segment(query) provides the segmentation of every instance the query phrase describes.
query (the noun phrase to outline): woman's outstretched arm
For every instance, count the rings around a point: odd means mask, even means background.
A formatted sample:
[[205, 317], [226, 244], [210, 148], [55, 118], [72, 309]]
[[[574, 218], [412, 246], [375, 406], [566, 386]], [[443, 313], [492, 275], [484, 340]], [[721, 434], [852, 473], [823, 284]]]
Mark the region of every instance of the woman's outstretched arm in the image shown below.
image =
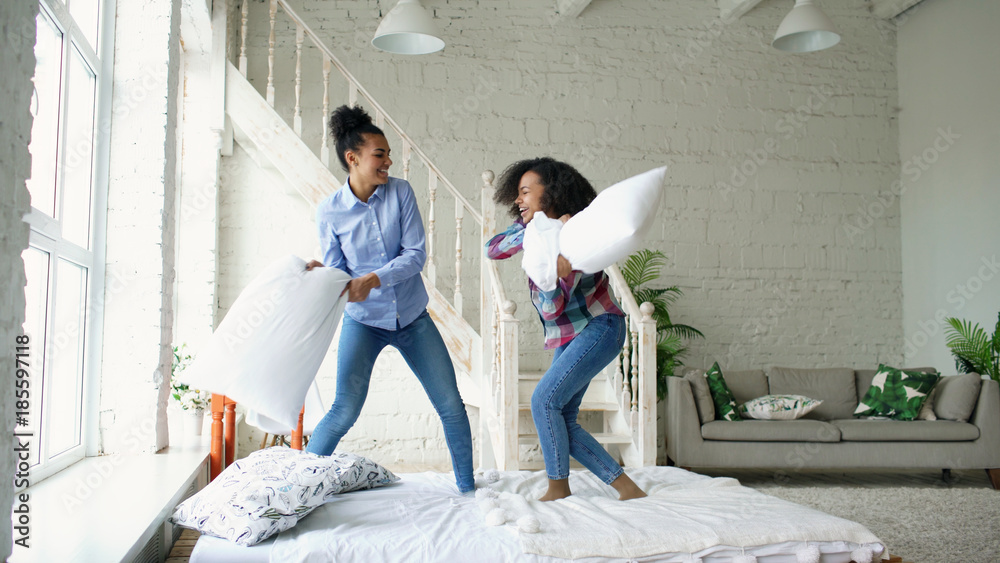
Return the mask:
[[490, 239], [486, 245], [486, 254], [489, 259], [498, 260], [505, 259], [515, 255], [522, 250], [524, 233], [525, 228], [524, 223], [518, 220], [509, 227], [502, 233], [498, 234]]

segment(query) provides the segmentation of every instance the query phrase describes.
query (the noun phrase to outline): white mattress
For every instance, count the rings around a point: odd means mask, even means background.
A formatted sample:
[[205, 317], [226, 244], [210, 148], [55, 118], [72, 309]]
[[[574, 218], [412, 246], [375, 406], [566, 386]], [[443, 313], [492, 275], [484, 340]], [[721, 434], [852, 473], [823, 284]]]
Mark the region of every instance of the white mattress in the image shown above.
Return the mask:
[[[568, 560], [525, 553], [515, 525], [492, 527], [485, 524], [484, 514], [474, 498], [457, 495], [451, 474], [428, 473], [402, 474], [400, 483], [379, 489], [348, 493], [317, 509], [291, 529], [253, 547], [239, 547], [223, 539], [201, 536], [191, 556], [191, 563], [336, 562], [438, 562], [471, 561], [487, 563], [517, 561], [545, 563]], [[764, 545], [735, 547], [718, 545], [690, 553], [678, 553], [629, 558], [587, 557], [575, 560], [590, 563], [613, 561], [650, 561], [685, 563], [700, 558], [705, 563], [727, 563], [741, 553], [757, 556], [758, 563], [797, 563], [796, 555], [806, 544], [802, 541], [785, 541]], [[851, 552], [862, 545], [846, 541], [808, 541], [821, 551], [820, 563], [848, 563], [851, 559]], [[648, 491], [654, 483], [677, 478], [678, 469], [653, 467], [630, 470], [629, 474]], [[604, 485], [595, 485], [589, 473], [574, 471], [570, 478], [577, 495], [614, 493], [610, 489], [597, 493]], [[543, 480], [528, 472], [507, 472], [501, 482], [523, 484]], [[844, 520], [830, 516], [830, 529], [842, 529]], [[724, 494], [726, 486], [714, 487]], [[883, 548], [880, 544], [873, 547], [880, 552]], [[477, 486], [485, 484], [479, 476]]]

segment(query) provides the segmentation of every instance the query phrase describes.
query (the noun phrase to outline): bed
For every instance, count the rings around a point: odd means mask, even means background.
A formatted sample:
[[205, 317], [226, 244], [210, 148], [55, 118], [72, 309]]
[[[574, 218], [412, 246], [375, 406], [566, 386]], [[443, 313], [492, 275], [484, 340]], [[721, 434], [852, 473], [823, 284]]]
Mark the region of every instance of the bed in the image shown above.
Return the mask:
[[[241, 547], [222, 539], [202, 535], [191, 554], [190, 563], [327, 562], [331, 561], [386, 562], [443, 561], [508, 562], [602, 561], [731, 562], [742, 556], [755, 556], [757, 563], [794, 563], [812, 560], [824, 563], [842, 563], [884, 553], [884, 544], [861, 525], [753, 491], [728, 478], [711, 478], [672, 467], [649, 467], [628, 470], [633, 479], [650, 494], [650, 498], [624, 502], [613, 499], [613, 490], [599, 482], [589, 472], [573, 470], [570, 478], [574, 496], [551, 504], [534, 501], [545, 488], [544, 472], [502, 472], [477, 476], [477, 497], [458, 495], [451, 473], [401, 473], [399, 482], [380, 488], [342, 494], [305, 517], [294, 527], [252, 547]], [[506, 523], [489, 526], [491, 511], [504, 512]], [[534, 517], [539, 529], [536, 533], [525, 532], [525, 516]], [[819, 559], [803, 559], [810, 549]]]

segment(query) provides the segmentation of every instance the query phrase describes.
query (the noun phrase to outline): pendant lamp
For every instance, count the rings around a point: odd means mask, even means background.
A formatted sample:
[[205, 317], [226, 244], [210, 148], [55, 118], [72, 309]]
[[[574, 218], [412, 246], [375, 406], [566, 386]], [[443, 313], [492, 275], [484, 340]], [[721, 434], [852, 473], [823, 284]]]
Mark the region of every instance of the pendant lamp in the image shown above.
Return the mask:
[[440, 38], [441, 32], [429, 13], [422, 6], [418, 0], [399, 0], [396, 6], [384, 16], [378, 28], [372, 41], [372, 45], [379, 49], [395, 54], [418, 55], [436, 52], [444, 48], [445, 42]]
[[840, 40], [840, 36], [835, 30], [833, 23], [812, 0], [797, 0], [791, 12], [784, 18], [779, 27], [772, 43], [773, 47], [783, 51], [795, 53], [806, 53], [825, 49], [836, 45]]

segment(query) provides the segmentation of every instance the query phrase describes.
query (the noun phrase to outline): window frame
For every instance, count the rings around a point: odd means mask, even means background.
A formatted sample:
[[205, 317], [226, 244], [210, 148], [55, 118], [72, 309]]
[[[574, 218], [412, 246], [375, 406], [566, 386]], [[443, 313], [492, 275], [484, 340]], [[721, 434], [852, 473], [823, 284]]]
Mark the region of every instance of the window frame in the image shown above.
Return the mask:
[[[39, 463], [30, 468], [30, 483], [34, 484], [85, 457], [98, 454], [99, 439], [100, 384], [106, 268], [107, 213], [114, 48], [115, 0], [98, 0], [99, 12], [96, 47], [92, 45], [73, 19], [65, 0], [39, 0], [39, 17], [48, 17], [62, 33], [58, 127], [56, 135], [56, 183], [55, 219], [32, 207], [23, 219], [29, 226], [29, 246], [48, 254], [48, 275], [43, 329], [44, 339], [39, 342], [33, 335], [31, 345], [33, 360], [32, 388], [33, 402], [31, 415], [40, 431], [32, 441], [33, 448], [38, 448]], [[82, 379], [77, 397], [80, 409], [79, 444], [54, 455], [49, 453], [50, 442], [47, 405], [51, 390], [41, 377], [48, 377], [51, 360], [45, 352], [47, 344], [51, 346], [54, 312], [59, 303], [53, 303], [58, 277], [58, 265], [60, 258], [87, 269], [81, 358]], [[62, 231], [65, 174], [69, 129], [67, 125], [70, 60], [78, 55], [95, 75], [94, 90], [89, 243], [87, 249], [64, 238]]]

